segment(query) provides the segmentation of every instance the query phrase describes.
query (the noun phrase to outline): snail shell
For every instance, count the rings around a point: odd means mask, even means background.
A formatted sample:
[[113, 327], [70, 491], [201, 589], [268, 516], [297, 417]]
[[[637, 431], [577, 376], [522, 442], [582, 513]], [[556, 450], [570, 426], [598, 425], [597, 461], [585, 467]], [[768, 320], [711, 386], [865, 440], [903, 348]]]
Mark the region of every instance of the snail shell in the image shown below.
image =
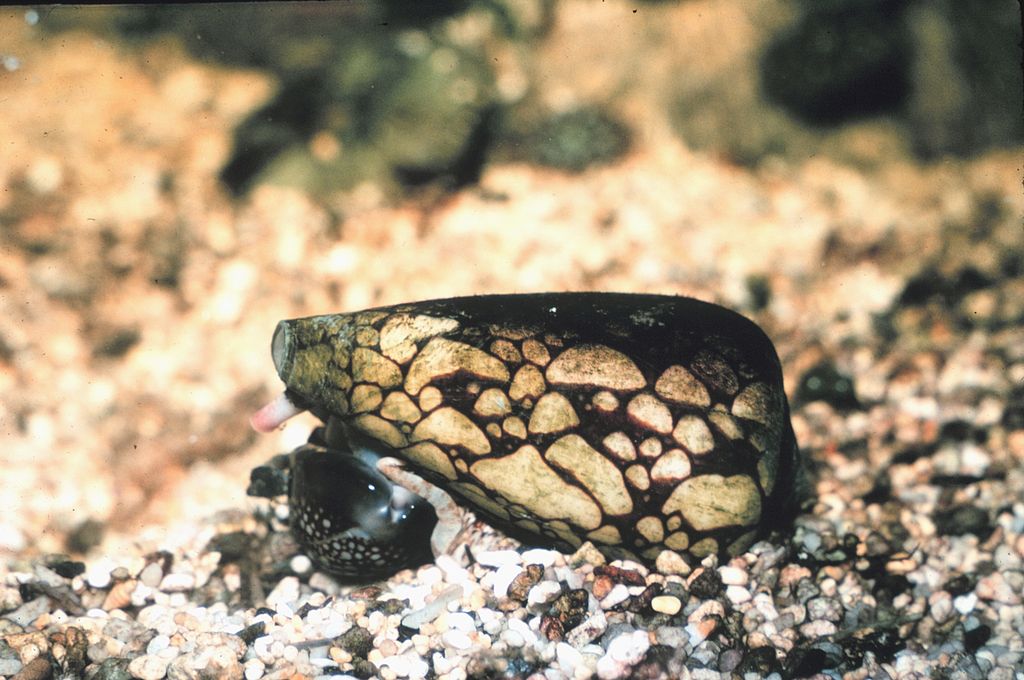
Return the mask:
[[[793, 508], [798, 451], [790, 422], [779, 360], [771, 341], [755, 323], [725, 308], [685, 297], [600, 293], [549, 293], [440, 299], [280, 322], [273, 337], [272, 356], [288, 397], [253, 416], [256, 429], [272, 429], [291, 413], [306, 408], [325, 421], [338, 419], [494, 526], [527, 543], [571, 550], [590, 540], [610, 558], [626, 557], [650, 564], [666, 549], [693, 560], [713, 553], [736, 556]], [[311, 508], [330, 493], [311, 492], [302, 502]]]

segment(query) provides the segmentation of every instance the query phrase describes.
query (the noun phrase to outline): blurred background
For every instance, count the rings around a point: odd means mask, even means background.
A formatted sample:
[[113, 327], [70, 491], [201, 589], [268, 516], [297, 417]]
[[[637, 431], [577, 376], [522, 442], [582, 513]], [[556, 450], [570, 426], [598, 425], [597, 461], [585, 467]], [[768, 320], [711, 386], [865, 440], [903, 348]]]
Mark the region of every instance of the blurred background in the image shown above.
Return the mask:
[[385, 1], [237, 5], [7, 8], [0, 11], [0, 503], [0, 554], [78, 553], [140, 539], [144, 527], [200, 519], [219, 509], [244, 507], [248, 468], [304, 440], [309, 419], [257, 440], [247, 416], [279, 388], [268, 350], [277, 319], [430, 298], [493, 292], [608, 290], [686, 294], [728, 305], [759, 321], [777, 342], [794, 402], [826, 401], [839, 410], [880, 401], [904, 364], [875, 362], [894, 347], [901, 360], [955, 350], [968, 336], [978, 343], [1024, 323], [1020, 6], [1008, 0], [914, 2], [907, 0], [632, 0], [466, 0], [432, 3]]

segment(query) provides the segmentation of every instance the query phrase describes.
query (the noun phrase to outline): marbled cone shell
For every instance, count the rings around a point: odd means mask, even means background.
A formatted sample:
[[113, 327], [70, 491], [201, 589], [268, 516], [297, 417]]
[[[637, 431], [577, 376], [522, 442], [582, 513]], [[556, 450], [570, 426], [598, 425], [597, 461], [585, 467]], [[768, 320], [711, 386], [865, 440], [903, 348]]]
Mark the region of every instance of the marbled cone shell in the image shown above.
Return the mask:
[[637, 559], [650, 565], [666, 547], [688, 557], [740, 554], [792, 504], [797, 448], [792, 431], [779, 361], [771, 341], [755, 323], [722, 307], [684, 297], [601, 293], [551, 293], [441, 299], [281, 322], [275, 335], [275, 364], [293, 399], [322, 418], [338, 417], [377, 441], [486, 521], [525, 542], [570, 551], [588, 539], [609, 556]]

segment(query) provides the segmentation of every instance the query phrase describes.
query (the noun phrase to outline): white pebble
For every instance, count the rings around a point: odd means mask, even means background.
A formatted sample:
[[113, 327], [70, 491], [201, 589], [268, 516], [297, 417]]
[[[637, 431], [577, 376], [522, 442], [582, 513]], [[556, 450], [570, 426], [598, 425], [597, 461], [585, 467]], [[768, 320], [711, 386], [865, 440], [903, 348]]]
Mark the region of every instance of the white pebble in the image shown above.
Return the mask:
[[453, 665], [445, 656], [445, 655], [439, 652], [435, 652], [432, 656], [432, 663], [434, 671], [437, 675], [441, 675], [449, 673], [452, 669]]
[[163, 572], [160, 564], [156, 562], [152, 562], [145, 567], [139, 574], [139, 580], [145, 585], [150, 588], [157, 588], [160, 584], [163, 577]]
[[615, 585], [611, 590], [601, 601], [601, 607], [606, 610], [624, 601], [629, 598], [630, 594], [626, 585], [620, 583]]
[[973, 611], [977, 603], [978, 598], [975, 593], [971, 592], [957, 597], [954, 599], [953, 604], [956, 610], [963, 615], [967, 615]]
[[564, 642], [559, 642], [556, 647], [556, 657], [558, 664], [566, 674], [573, 676], [576, 668], [580, 666], [583, 660], [580, 652], [570, 645]]
[[492, 583], [495, 596], [501, 599], [507, 597], [508, 589], [512, 582], [523, 570], [521, 566], [517, 565], [506, 565], [499, 568], [494, 574]]
[[501, 638], [508, 646], [517, 648], [524, 646], [525, 642], [524, 637], [518, 632], [510, 629], [505, 631], [501, 634]]
[[183, 592], [191, 590], [195, 587], [195, 578], [194, 574], [186, 573], [172, 573], [165, 575], [160, 584], [159, 589], [164, 592], [170, 593]]
[[537, 638], [536, 633], [531, 629], [527, 623], [520, 619], [509, 619], [507, 623], [508, 629], [509, 630], [519, 634], [523, 639], [525, 644], [532, 645]]
[[290, 559], [289, 566], [292, 571], [298, 574], [306, 574], [312, 571], [313, 566], [310, 558], [303, 554], [299, 554]]
[[522, 562], [521, 556], [515, 550], [494, 550], [492, 551], [483, 551], [473, 554], [477, 562], [484, 566], [496, 568], [508, 565], [520, 565]]
[[524, 551], [521, 556], [523, 564], [539, 564], [545, 567], [549, 567], [553, 565], [560, 554], [554, 551], [536, 548]]
[[253, 658], [247, 661], [244, 665], [244, 674], [245, 680], [257, 680], [263, 676], [265, 672], [265, 664], [258, 659]]
[[531, 588], [528, 595], [528, 605], [531, 606], [543, 604], [550, 602], [560, 595], [562, 591], [561, 585], [553, 581], [542, 581]]
[[143, 655], [132, 660], [129, 665], [128, 669], [132, 676], [141, 680], [161, 680], [165, 676], [169, 663], [168, 659], [150, 655]]
[[651, 608], [657, 612], [669, 615], [675, 615], [680, 611], [682, 604], [678, 597], [667, 595], [655, 596], [651, 601]]
[[631, 668], [643, 658], [650, 646], [648, 635], [645, 631], [636, 631], [621, 634], [611, 641], [606, 654], [599, 659], [597, 665], [597, 675], [603, 680], [616, 680], [627, 676]]
[[451, 613], [447, 618], [447, 622], [450, 629], [455, 630], [459, 630], [466, 633], [471, 633], [476, 631], [476, 626], [472, 616], [464, 612]]
[[299, 578], [292, 576], [282, 578], [266, 598], [267, 606], [278, 611], [284, 605], [296, 602], [298, 600], [300, 589]]
[[742, 586], [748, 585], [749, 577], [748, 573], [744, 570], [737, 567], [729, 566], [721, 566], [718, 571], [723, 584], [727, 585]]
[[740, 604], [750, 601], [752, 597], [750, 593], [745, 587], [737, 585], [731, 585], [726, 587], [726, 597], [734, 604]]
[[146, 650], [146, 654], [156, 654], [168, 648], [170, 644], [170, 639], [168, 635], [158, 634], [148, 644]]
[[465, 632], [458, 630], [448, 630], [442, 636], [442, 641], [446, 646], [461, 650], [470, 648], [473, 644], [471, 638]]

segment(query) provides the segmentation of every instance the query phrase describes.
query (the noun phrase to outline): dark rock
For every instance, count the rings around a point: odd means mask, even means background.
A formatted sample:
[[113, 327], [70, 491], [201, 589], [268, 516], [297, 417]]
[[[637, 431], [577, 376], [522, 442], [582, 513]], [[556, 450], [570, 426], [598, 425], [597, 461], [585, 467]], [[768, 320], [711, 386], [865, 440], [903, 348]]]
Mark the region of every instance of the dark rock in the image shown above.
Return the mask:
[[373, 649], [373, 635], [366, 629], [359, 626], [354, 626], [335, 639], [334, 643], [339, 647], [343, 649], [353, 656], [365, 659], [367, 654]]
[[965, 649], [969, 654], [973, 654], [983, 645], [988, 641], [992, 633], [992, 629], [988, 625], [982, 624], [974, 628], [964, 632], [964, 643]]
[[989, 537], [994, 529], [992, 522], [987, 511], [972, 505], [962, 505], [948, 509], [936, 511], [932, 517], [939, 535], [957, 535], [972, 534], [978, 536], [981, 541]]
[[816, 365], [803, 374], [797, 389], [795, 400], [796, 404], [804, 404], [816, 401], [823, 401], [829, 404], [838, 411], [847, 411], [861, 408], [856, 396], [853, 380], [849, 376], [839, 372], [832, 362], [826, 360]]
[[901, 107], [910, 91], [909, 73], [912, 54], [912, 39], [905, 25], [902, 2], [883, 0], [839, 1], [810, 5], [805, 15], [788, 31], [776, 39], [768, 48], [761, 61], [761, 76], [765, 94], [772, 100], [799, 118], [814, 124], [835, 124], [854, 118], [896, 111]]
[[704, 569], [689, 583], [689, 589], [690, 593], [701, 600], [715, 599], [725, 590], [721, 578], [716, 569]]
[[579, 172], [592, 165], [610, 163], [624, 154], [630, 146], [630, 135], [626, 126], [599, 108], [591, 107], [578, 109], [557, 115], [540, 123], [529, 137], [526, 145], [529, 158], [539, 164], [575, 172]]
[[264, 635], [266, 629], [265, 622], [259, 621], [248, 626], [239, 632], [238, 636], [244, 641], [247, 646], [251, 645], [255, 640], [255, 639]]
[[127, 658], [108, 658], [98, 664], [93, 671], [86, 676], [87, 680], [132, 680], [133, 676], [129, 673], [128, 668], [131, 660]]
[[781, 665], [779, 662], [774, 648], [769, 646], [753, 648], [746, 653], [736, 669], [737, 674], [744, 675], [748, 673], [752, 673], [760, 677], [764, 677], [781, 670]]
[[77, 554], [85, 554], [102, 542], [106, 526], [103, 522], [92, 519], [86, 519], [77, 525], [70, 531], [65, 540], [65, 547], [69, 552]]

